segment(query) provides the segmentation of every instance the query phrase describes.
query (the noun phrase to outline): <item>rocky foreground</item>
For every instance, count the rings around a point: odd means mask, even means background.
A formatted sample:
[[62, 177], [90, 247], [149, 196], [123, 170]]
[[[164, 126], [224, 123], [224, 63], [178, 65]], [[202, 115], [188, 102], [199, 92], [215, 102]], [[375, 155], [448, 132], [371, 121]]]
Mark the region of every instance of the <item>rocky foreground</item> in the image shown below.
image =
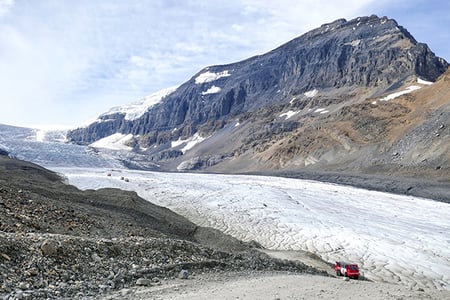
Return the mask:
[[274, 259], [246, 244], [211, 229], [198, 227], [184, 218], [141, 199], [136, 194], [112, 189], [83, 192], [64, 184], [58, 175], [33, 164], [11, 159], [6, 156], [0, 156], [0, 298], [11, 299], [99, 298], [118, 291], [122, 292], [137, 286], [151, 286], [178, 277], [186, 278], [194, 274], [203, 274], [232, 271], [253, 272], [257, 270], [272, 271], [288, 271], [296, 273], [327, 274], [300, 263]]
[[272, 259], [258, 251], [249, 251], [234, 253], [214, 250], [195, 243], [179, 240], [160, 238], [119, 238], [109, 239], [80, 237], [64, 235], [29, 233], [30, 234], [0, 233], [0, 254], [2, 262], [0, 269], [2, 283], [0, 293], [5, 299], [72, 298], [98, 297], [116, 290], [128, 289], [137, 286], [148, 286], [161, 284], [161, 281], [178, 277], [186, 278], [195, 273], [214, 273], [226, 271], [281, 270], [303, 273], [318, 273], [314, 270], [302, 264]]

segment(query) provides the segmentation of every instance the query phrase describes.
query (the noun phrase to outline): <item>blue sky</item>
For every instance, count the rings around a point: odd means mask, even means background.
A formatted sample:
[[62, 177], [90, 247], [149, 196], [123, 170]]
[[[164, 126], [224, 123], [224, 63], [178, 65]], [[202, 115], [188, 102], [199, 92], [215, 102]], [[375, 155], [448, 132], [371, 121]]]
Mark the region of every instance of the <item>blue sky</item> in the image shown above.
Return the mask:
[[107, 0], [0, 0], [0, 123], [21, 126], [37, 126], [52, 125], [77, 126], [114, 106], [136, 101], [142, 97], [165, 88], [183, 83], [202, 68], [209, 65], [230, 63], [266, 52], [314, 28], [339, 18], [351, 19], [356, 17], [374, 14], [396, 19], [400, 25], [408, 29], [418, 41], [427, 43], [436, 54], [450, 61], [450, 1], [402, 0], [395, 1], [381, 0], [343, 0], [335, 1], [313, 0], [201, 0]]

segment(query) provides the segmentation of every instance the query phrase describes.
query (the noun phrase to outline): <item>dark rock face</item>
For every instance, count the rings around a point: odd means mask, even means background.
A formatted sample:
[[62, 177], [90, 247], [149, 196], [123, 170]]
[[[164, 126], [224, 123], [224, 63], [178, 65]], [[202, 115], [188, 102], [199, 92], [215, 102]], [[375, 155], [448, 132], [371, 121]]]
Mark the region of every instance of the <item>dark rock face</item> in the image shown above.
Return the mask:
[[209, 135], [221, 128], [206, 126], [212, 122], [226, 121], [274, 104], [286, 104], [294, 97], [314, 89], [327, 90], [350, 90], [356, 88], [363, 89], [372, 95], [384, 92], [399, 85], [410, 76], [414, 75], [426, 80], [434, 81], [447, 69], [448, 63], [434, 55], [427, 45], [418, 43], [407, 30], [398, 25], [395, 20], [370, 16], [347, 21], [343, 19], [324, 25], [297, 38], [264, 55], [256, 56], [234, 64], [206, 67], [138, 119], [134, 120], [126, 120], [124, 114], [104, 115], [101, 120], [85, 128], [79, 128], [68, 133], [69, 140], [76, 143], [86, 144], [115, 133], [140, 135], [147, 145], [160, 144], [183, 137], [187, 137], [202, 129]]

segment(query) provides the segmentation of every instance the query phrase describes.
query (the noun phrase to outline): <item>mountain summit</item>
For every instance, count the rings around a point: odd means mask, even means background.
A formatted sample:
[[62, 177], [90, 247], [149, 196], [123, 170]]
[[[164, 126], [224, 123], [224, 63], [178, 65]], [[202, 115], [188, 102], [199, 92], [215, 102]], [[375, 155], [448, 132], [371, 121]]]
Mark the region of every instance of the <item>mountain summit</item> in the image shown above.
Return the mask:
[[91, 125], [68, 132], [68, 140], [81, 144], [89, 144], [98, 149], [114, 143], [125, 144], [128, 150], [146, 157], [141, 167], [158, 168], [162, 170], [182, 170], [205, 169], [212, 171], [238, 172], [283, 169], [288, 170], [312, 169], [360, 172], [389, 172], [393, 170], [409, 172], [413, 169], [421, 174], [439, 170], [450, 161], [447, 153], [413, 153], [405, 146], [411, 141], [425, 149], [432, 144], [448, 150], [449, 103], [440, 98], [449, 90], [448, 75], [433, 85], [450, 65], [443, 59], [435, 56], [426, 44], [417, 42], [406, 29], [398, 25], [396, 21], [385, 17], [369, 16], [347, 21], [343, 18], [321, 26], [267, 53], [232, 64], [212, 66], [203, 69], [177, 88], [164, 91], [129, 107], [139, 107], [139, 113], [130, 114], [127, 109], [116, 108], [102, 115]]

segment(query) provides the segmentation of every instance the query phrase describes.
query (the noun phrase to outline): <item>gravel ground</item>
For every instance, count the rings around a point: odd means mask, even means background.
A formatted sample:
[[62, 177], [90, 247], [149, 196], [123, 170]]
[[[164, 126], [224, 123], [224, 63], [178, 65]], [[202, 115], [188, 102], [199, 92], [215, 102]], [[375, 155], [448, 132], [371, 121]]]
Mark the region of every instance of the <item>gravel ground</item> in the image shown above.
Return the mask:
[[258, 251], [249, 251], [232, 253], [215, 250], [194, 243], [181, 240], [157, 238], [119, 238], [109, 239], [78, 237], [63, 235], [30, 233], [26, 234], [0, 233], [0, 295], [6, 299], [18, 299], [22, 298], [35, 299], [72, 298], [70, 299], [93, 298], [110, 293], [115, 290], [129, 289], [138, 286], [150, 286], [176, 278], [184, 269], [187, 274], [200, 273], [214, 273], [228, 271], [285, 270], [295, 273], [321, 273], [316, 270], [301, 263], [273, 259]]
[[417, 178], [397, 176], [388, 176], [380, 174], [362, 174], [330, 172], [308, 171], [301, 172], [295, 171], [281, 171], [277, 172], [269, 172], [259, 173], [259, 175], [268, 175], [319, 181], [351, 186], [365, 189], [404, 195], [408, 195], [430, 199], [443, 202], [450, 203], [450, 173], [441, 172], [445, 174], [440, 178], [427, 177], [425, 178]]
[[191, 299], [203, 300], [218, 299], [267, 299], [275, 300], [294, 299], [298, 300], [321, 299], [331, 300], [340, 299], [400, 300], [405, 299], [450, 299], [450, 291], [424, 290], [409, 290], [402, 286], [383, 283], [375, 283], [367, 281], [355, 280], [345, 281], [341, 278], [337, 278], [308, 275], [291, 274], [284, 272], [259, 272], [255, 273], [244, 273], [200, 274], [186, 280], [179, 279], [168, 281], [164, 281], [152, 287], [139, 287], [119, 291], [102, 299], [168, 299], [172, 300]]

